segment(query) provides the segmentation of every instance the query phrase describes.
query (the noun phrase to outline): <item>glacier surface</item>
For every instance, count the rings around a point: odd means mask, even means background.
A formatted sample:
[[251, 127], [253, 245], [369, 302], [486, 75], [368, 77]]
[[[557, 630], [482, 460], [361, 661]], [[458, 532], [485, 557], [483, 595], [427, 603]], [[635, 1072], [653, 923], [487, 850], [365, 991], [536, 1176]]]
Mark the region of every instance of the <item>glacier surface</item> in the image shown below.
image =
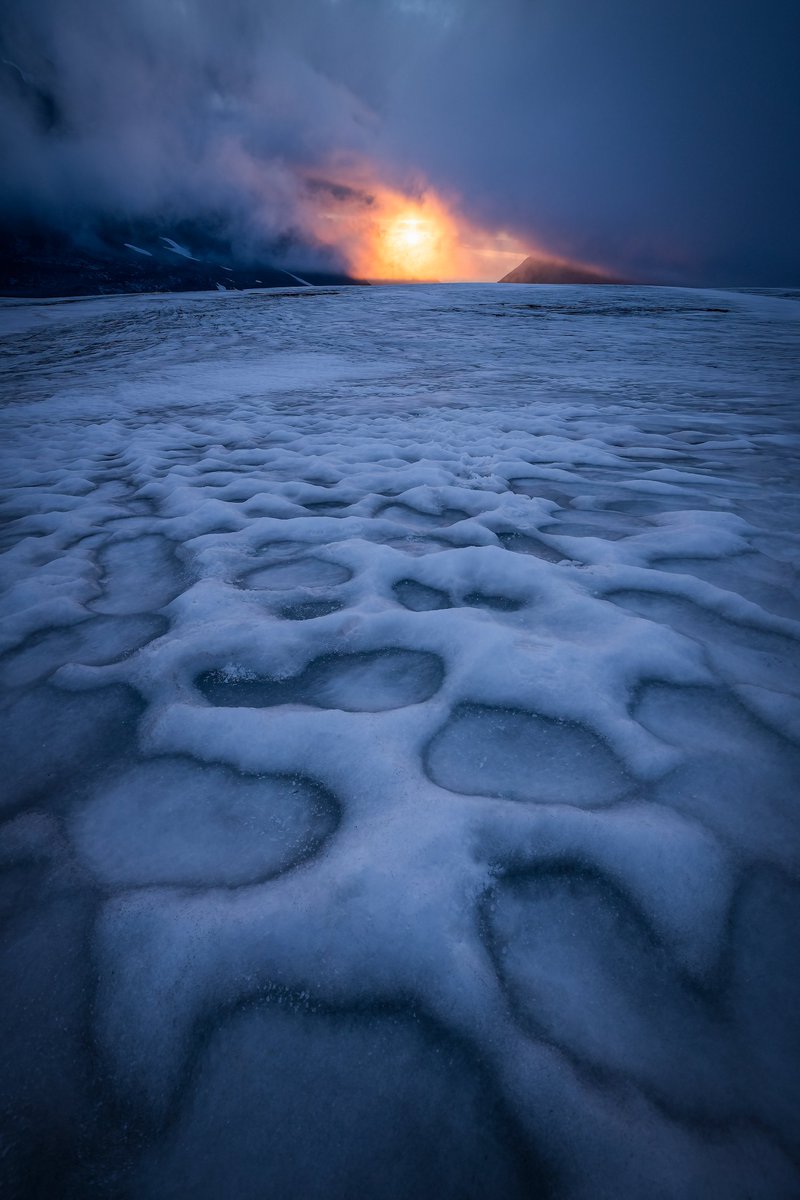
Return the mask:
[[3, 1194], [12, 1197], [285, 1200], [555, 1197], [567, 1200], [773, 1200], [800, 1196], [800, 671], [798, 428], [800, 295], [652, 288], [465, 285], [0, 303], [2, 498], [0, 659], [3, 753], [0, 817]]

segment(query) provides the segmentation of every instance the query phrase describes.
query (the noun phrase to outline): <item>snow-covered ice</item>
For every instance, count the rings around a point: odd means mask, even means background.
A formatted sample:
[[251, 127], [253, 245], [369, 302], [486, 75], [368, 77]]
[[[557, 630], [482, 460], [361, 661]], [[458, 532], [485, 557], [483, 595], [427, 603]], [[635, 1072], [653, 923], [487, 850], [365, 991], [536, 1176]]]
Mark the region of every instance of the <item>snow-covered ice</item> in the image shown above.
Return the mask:
[[2, 1171], [7, 1196], [311, 1200], [553, 1197], [568, 1200], [776, 1200], [800, 1195], [800, 680], [799, 293], [467, 285], [1, 303], [3, 403], [0, 683], [3, 689], [2, 880]]

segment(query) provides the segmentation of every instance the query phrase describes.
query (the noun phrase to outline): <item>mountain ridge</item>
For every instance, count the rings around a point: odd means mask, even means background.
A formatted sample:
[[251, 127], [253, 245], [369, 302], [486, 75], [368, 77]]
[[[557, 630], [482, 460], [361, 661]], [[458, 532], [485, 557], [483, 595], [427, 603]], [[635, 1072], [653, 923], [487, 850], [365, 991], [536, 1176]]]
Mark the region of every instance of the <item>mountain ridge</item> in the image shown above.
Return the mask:
[[501, 278], [498, 282], [503, 283], [551, 284], [619, 284], [633, 282], [600, 269], [552, 257], [531, 255], [525, 258], [518, 266]]

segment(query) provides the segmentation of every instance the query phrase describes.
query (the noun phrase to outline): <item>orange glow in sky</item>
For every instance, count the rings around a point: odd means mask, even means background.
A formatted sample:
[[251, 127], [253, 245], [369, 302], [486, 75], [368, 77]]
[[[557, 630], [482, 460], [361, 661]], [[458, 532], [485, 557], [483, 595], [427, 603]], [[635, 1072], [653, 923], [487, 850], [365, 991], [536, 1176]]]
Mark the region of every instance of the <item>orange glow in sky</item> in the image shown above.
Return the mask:
[[339, 174], [330, 192], [317, 193], [308, 216], [317, 238], [343, 252], [350, 271], [357, 277], [377, 281], [495, 281], [519, 264], [530, 250], [502, 232], [492, 232], [478, 228], [459, 213], [457, 208], [429, 189], [413, 197], [364, 177], [363, 169], [348, 179]]

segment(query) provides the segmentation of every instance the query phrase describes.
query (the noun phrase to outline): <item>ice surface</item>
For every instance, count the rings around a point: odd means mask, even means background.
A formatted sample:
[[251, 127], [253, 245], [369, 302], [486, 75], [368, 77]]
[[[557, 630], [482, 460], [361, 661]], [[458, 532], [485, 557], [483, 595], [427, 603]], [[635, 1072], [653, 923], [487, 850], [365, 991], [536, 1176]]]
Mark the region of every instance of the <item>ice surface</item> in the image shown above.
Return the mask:
[[198, 679], [197, 686], [213, 704], [240, 707], [258, 707], [296, 703], [357, 712], [373, 712], [423, 702], [439, 689], [444, 676], [442, 664], [435, 656], [412, 650], [386, 650], [365, 653], [328, 655], [314, 661], [297, 677], [285, 679], [263, 679], [241, 670], [225, 668], [205, 674]]
[[252, 588], [270, 588], [289, 589], [297, 587], [323, 587], [327, 585], [340, 583], [347, 580], [348, 572], [337, 564], [310, 557], [290, 562], [271, 564], [249, 573], [243, 582], [245, 586]]
[[789, 1200], [800, 1194], [800, 966], [800, 590], [797, 397], [800, 297], [650, 288], [520, 288], [504, 285], [145, 297], [0, 304], [3, 363], [0, 600], [3, 769], [0, 835], [3, 1193], [13, 1197], [480, 1198]]
[[275, 875], [315, 853], [339, 823], [336, 803], [323, 790], [299, 778], [261, 776], [248, 778], [223, 767], [204, 766], [188, 760], [161, 758], [140, 764], [96, 787], [92, 796], [75, 809], [70, 824], [78, 855], [91, 871], [109, 886], [140, 886], [165, 883], [204, 886], [250, 884]]
[[537, 800], [541, 802], [594, 806], [620, 799], [632, 786], [603, 742], [582, 728], [521, 711], [470, 705], [456, 708], [445, 727], [435, 735], [427, 751], [426, 764], [433, 780], [441, 786], [465, 794], [481, 794], [513, 800]]

